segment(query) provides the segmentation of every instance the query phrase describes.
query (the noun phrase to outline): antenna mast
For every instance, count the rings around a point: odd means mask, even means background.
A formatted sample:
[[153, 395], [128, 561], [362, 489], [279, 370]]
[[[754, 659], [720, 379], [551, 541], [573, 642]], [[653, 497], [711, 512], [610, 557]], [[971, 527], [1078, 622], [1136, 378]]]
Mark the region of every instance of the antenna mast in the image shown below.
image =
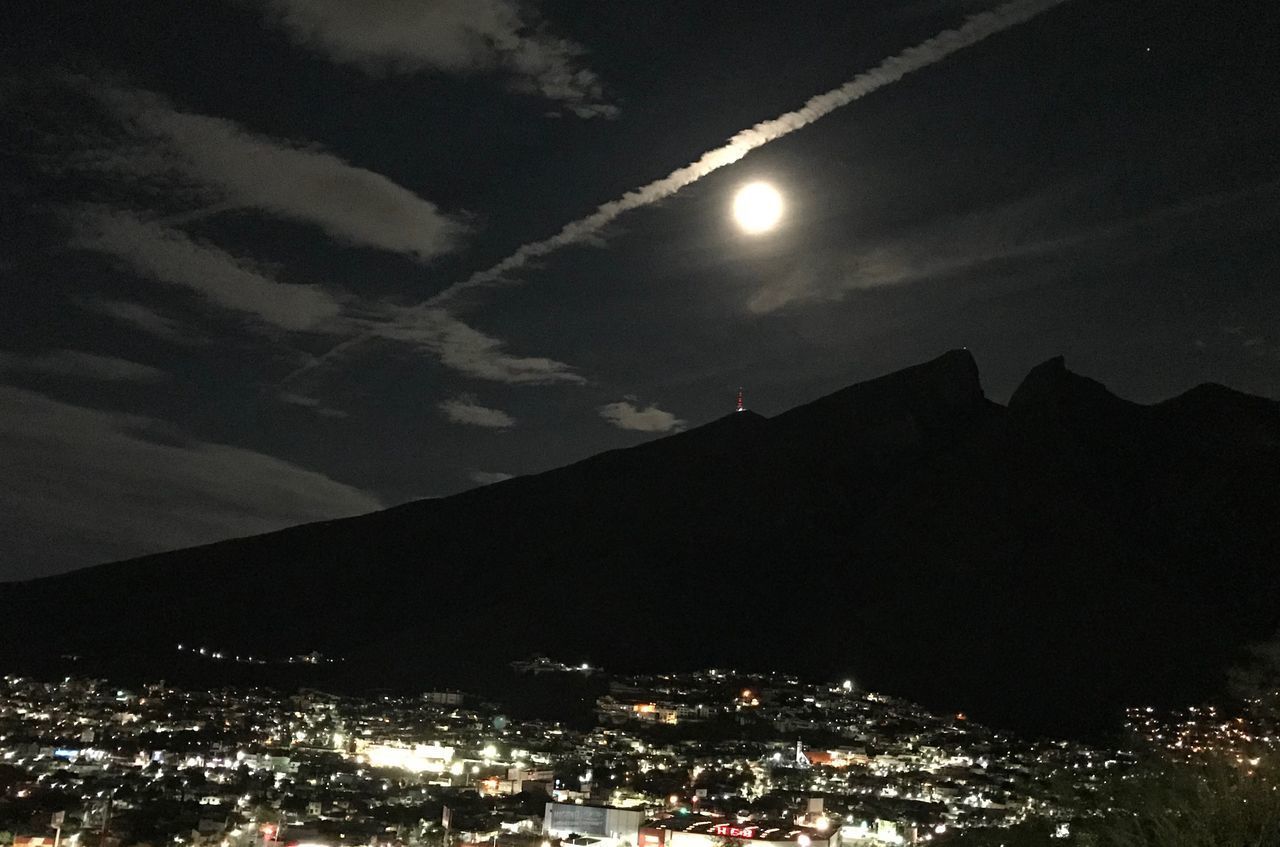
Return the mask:
[[741, 387], [738, 389], [737, 396], [736, 411], [741, 412], [745, 411], [744, 398], [744, 393]]

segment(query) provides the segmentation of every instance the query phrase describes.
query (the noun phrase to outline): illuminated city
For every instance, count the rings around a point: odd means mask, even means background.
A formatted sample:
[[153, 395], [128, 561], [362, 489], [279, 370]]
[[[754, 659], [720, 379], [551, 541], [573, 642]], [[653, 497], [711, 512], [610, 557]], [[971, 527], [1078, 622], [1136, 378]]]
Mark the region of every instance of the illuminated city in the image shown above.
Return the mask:
[[1176, 741], [1148, 717], [1133, 726], [1150, 736], [1125, 752], [1060, 741], [1027, 741], [981, 727], [959, 715], [938, 716], [898, 699], [858, 690], [850, 680], [821, 686], [778, 674], [757, 675], [711, 670], [699, 673], [608, 678], [592, 726], [508, 718], [500, 704], [452, 690], [409, 696], [344, 697], [306, 690], [287, 695], [260, 689], [185, 691], [157, 683], [130, 690], [79, 678], [50, 683], [5, 676], [0, 704], [0, 765], [6, 781], [0, 812], [15, 847], [39, 847], [55, 827], [67, 845], [162, 843], [223, 847], [278, 844], [373, 845], [463, 844], [718, 847], [726, 840], [807, 846], [943, 843], [965, 832], [997, 831], [1038, 819], [1058, 830], [1087, 812], [1067, 798], [1087, 797], [1103, 779], [1132, 770], [1139, 755], [1164, 747], [1234, 755], [1238, 741], [1259, 742], [1270, 751], [1272, 739], [1246, 737], [1211, 710], [1191, 710], [1178, 720]]
[[[856, 690], [851, 681], [815, 686], [784, 675], [751, 676], [711, 670], [703, 673], [610, 679], [598, 701], [595, 727], [570, 727], [554, 721], [509, 720], [498, 705], [458, 692], [431, 692], [415, 697], [340, 697], [307, 690], [289, 696], [262, 690], [183, 691], [158, 684], [123, 690], [99, 681], [71, 679], [55, 684], [5, 676], [0, 711], [0, 761], [6, 773], [5, 820], [20, 847], [34, 845], [59, 811], [67, 844], [147, 841], [212, 847], [266, 843], [403, 845], [439, 842], [446, 805], [452, 834], [463, 843], [540, 844], [543, 840], [608, 847], [715, 845], [721, 838], [814, 845], [926, 842], [949, 830], [1008, 826], [1034, 815], [1056, 820], [1071, 815], [1042, 789], [1054, 775], [1085, 782], [1122, 762], [1083, 746], [1065, 743], [1023, 743], [955, 716], [937, 717], [904, 701]], [[588, 811], [605, 807], [610, 823], [590, 823]]]

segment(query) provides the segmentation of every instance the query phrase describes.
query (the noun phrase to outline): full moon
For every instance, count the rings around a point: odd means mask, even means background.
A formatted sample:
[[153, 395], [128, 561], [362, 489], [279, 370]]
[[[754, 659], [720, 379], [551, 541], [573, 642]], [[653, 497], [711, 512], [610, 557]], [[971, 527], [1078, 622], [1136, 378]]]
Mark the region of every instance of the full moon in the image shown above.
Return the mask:
[[767, 232], [776, 226], [783, 212], [783, 202], [781, 194], [771, 185], [765, 182], [754, 182], [742, 187], [735, 196], [733, 204], [733, 216], [743, 231], [753, 235]]

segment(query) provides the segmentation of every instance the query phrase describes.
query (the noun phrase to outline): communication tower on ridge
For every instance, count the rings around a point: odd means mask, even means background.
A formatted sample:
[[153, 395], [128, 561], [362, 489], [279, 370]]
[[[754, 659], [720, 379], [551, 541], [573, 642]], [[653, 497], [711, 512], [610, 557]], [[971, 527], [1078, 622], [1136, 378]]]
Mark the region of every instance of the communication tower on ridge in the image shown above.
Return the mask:
[[744, 393], [742, 388], [740, 387], [737, 393], [736, 412], [741, 412], [745, 411], [744, 398]]

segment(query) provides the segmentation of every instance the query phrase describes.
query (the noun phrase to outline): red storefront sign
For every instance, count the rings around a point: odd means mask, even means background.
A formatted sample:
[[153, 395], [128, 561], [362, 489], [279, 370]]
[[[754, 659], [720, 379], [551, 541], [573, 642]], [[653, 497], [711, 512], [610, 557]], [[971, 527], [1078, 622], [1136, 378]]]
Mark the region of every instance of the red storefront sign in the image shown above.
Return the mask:
[[741, 838], [752, 839], [756, 837], [758, 831], [758, 827], [753, 825], [741, 825], [724, 823], [715, 825], [710, 828], [710, 833], [717, 836], [732, 838]]

